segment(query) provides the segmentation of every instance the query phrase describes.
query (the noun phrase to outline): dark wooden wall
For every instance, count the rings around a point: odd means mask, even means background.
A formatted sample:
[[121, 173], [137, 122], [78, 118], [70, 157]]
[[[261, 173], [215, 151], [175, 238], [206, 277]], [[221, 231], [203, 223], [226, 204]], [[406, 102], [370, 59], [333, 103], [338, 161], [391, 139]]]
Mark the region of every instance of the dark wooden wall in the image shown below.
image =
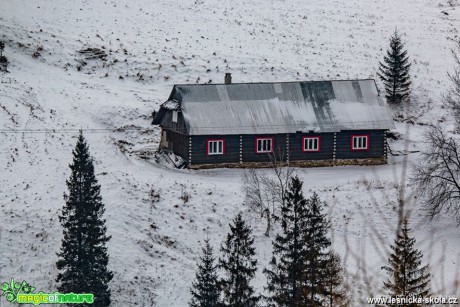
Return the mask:
[[164, 149], [168, 149], [174, 152], [173, 153], [182, 157], [187, 162], [188, 162], [189, 156], [189, 136], [173, 131], [169, 130], [163, 130], [167, 132], [166, 133], [168, 142], [168, 147]]
[[[307, 133], [309, 134], [301, 133], [297, 133], [295, 134], [290, 134], [290, 161], [315, 160], [324, 160], [333, 159], [333, 149], [334, 133]], [[303, 137], [320, 137], [320, 152], [303, 152]]]
[[157, 123], [165, 130], [172, 130], [186, 135], [187, 131], [184, 118], [182, 112], [178, 111], [177, 110], [178, 115], [177, 122], [173, 122], [172, 120], [173, 114], [174, 111], [163, 108], [161, 108], [158, 115], [161, 119], [162, 120]]
[[[275, 156], [277, 161], [286, 159], [287, 152], [286, 145], [286, 134], [269, 134], [265, 135], [242, 135], [243, 153], [242, 158], [244, 162], [270, 162]], [[272, 138], [273, 153], [270, 154], [266, 153], [256, 153], [256, 138]]]
[[[385, 132], [384, 130], [360, 130], [358, 131], [342, 131], [336, 134], [337, 135], [336, 146], [336, 159], [347, 159], [370, 158], [376, 158], [384, 156]], [[361, 150], [351, 151], [351, 135], [369, 135], [369, 150]]]
[[[239, 135], [228, 135], [224, 136], [206, 135], [201, 136], [192, 136], [192, 151], [191, 164], [225, 163], [239, 163], [240, 137]], [[217, 139], [225, 139], [225, 154], [221, 155], [207, 155], [207, 140], [214, 140]]]
[[[275, 156], [278, 161], [286, 161], [287, 157], [287, 137], [289, 137], [289, 161], [318, 160], [330, 160], [334, 159], [334, 133], [297, 133], [293, 134], [247, 135], [214, 135], [188, 136], [183, 134], [168, 130], [169, 149], [186, 159], [187, 162], [193, 164], [212, 164], [250, 162], [269, 162]], [[361, 130], [359, 131], [342, 131], [335, 134], [336, 144], [336, 159], [382, 158], [385, 154], [385, 130]], [[256, 153], [256, 138], [261, 137], [272, 137], [274, 149], [272, 157], [266, 153]], [[207, 150], [207, 141], [215, 139], [225, 139], [225, 153], [222, 155], [208, 155]], [[307, 136], [320, 136], [320, 152], [303, 152], [303, 137]], [[369, 150], [351, 150], [351, 139], [352, 135], [369, 135]], [[190, 138], [191, 140], [191, 158], [189, 155]], [[240, 141], [242, 146], [242, 153], [240, 157]]]

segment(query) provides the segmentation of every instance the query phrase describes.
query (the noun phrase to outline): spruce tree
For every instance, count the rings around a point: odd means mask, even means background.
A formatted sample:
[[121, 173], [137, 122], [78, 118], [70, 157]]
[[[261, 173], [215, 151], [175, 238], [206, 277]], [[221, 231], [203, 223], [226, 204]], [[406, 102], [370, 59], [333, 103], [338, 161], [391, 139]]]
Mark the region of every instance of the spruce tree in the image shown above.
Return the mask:
[[331, 250], [328, 257], [327, 264], [325, 283], [326, 287], [325, 300], [325, 306], [332, 307], [346, 307], [350, 305], [348, 294], [349, 290], [345, 280], [344, 271], [341, 263], [341, 259], [339, 255]]
[[390, 47], [387, 51], [387, 55], [384, 58], [384, 63], [380, 62], [378, 75], [384, 84], [385, 88], [387, 101], [390, 103], [398, 103], [408, 98], [409, 97], [411, 81], [409, 72], [411, 64], [410, 64], [406, 49], [404, 51], [404, 45], [396, 29], [390, 40]]
[[[415, 238], [409, 236], [410, 229], [408, 227], [408, 220], [404, 219], [402, 228], [395, 241], [394, 245], [391, 245], [392, 252], [388, 260], [390, 266], [384, 266], [382, 269], [386, 270], [390, 278], [384, 284], [385, 289], [387, 289], [390, 296], [394, 297], [398, 296], [407, 298], [412, 297], [425, 297], [430, 295], [429, 285], [430, 279], [430, 274], [428, 271], [428, 265], [421, 266], [423, 256], [422, 252], [414, 248], [415, 242]], [[420, 306], [417, 303], [410, 306]]]
[[7, 68], [9, 63], [7, 58], [3, 54], [3, 50], [4, 52], [5, 45], [3, 41], [0, 41], [0, 71], [2, 70], [6, 72], [8, 72]]
[[267, 289], [270, 293], [268, 299], [270, 306], [291, 307], [296, 307], [305, 306], [307, 300], [304, 285], [304, 270], [306, 266], [306, 257], [307, 247], [305, 231], [307, 227], [308, 210], [306, 200], [303, 195], [302, 190], [302, 183], [297, 176], [291, 179], [286, 192], [285, 201], [281, 208], [281, 233], [277, 234], [273, 242], [273, 258], [271, 262], [271, 269], [264, 270], [268, 280], [268, 284]]
[[62, 245], [58, 256], [57, 267], [59, 271], [56, 281], [59, 283], [58, 290], [64, 293], [92, 293], [94, 297], [94, 304], [88, 306], [106, 307], [111, 304], [111, 292], [108, 284], [114, 276], [107, 268], [109, 258], [106, 245], [110, 238], [106, 233], [105, 221], [103, 215], [105, 210], [100, 193], [100, 187], [95, 176], [93, 162], [87, 145], [82, 133], [80, 131], [75, 149], [73, 151], [73, 162], [70, 166], [71, 172], [70, 178], [66, 181], [69, 193], [64, 195], [66, 201], [59, 219], [63, 227], [63, 236]]
[[257, 261], [254, 256], [255, 256], [254, 240], [252, 236], [252, 231], [246, 224], [240, 212], [233, 220], [233, 225], [230, 223], [230, 232], [221, 246], [221, 251], [224, 255], [219, 260], [219, 266], [224, 272], [225, 276], [220, 282], [222, 287], [223, 295], [222, 305], [232, 307], [251, 307], [256, 306], [259, 299], [254, 293], [254, 289], [250, 284], [251, 279], [255, 276]]
[[325, 293], [327, 293], [326, 284], [328, 260], [329, 256], [329, 249], [331, 242], [327, 236], [330, 226], [323, 211], [324, 202], [320, 200], [318, 195], [314, 193], [311, 198], [307, 200], [308, 211], [307, 220], [307, 225], [305, 242], [307, 247], [306, 251], [305, 284], [306, 292], [308, 299], [308, 306], [322, 306], [322, 304], [325, 300]]
[[0, 41], [0, 58], [3, 58], [3, 53], [5, 46], [4, 42], [2, 41]]
[[217, 268], [215, 264], [215, 258], [213, 254], [213, 250], [209, 242], [208, 238], [205, 242], [205, 246], [202, 250], [203, 254], [200, 258], [200, 262], [198, 265], [198, 271], [196, 274], [196, 280], [193, 282], [191, 291], [192, 299], [190, 303], [190, 307], [219, 307], [219, 299], [220, 291], [218, 283]]

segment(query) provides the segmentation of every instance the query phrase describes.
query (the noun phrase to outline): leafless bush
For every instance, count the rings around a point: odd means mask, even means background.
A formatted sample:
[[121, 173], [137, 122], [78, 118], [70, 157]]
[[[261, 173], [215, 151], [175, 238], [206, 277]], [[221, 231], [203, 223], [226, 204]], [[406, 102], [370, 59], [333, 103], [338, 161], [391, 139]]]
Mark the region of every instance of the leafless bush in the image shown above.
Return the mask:
[[267, 224], [265, 235], [269, 237], [272, 226], [272, 220], [277, 221], [280, 208], [284, 202], [287, 185], [293, 173], [293, 169], [288, 166], [284, 167], [283, 162], [276, 159], [275, 155], [270, 155], [270, 172], [255, 170], [257, 169], [250, 169], [244, 172], [243, 179], [243, 188], [246, 198], [245, 203], [260, 214], [261, 218], [266, 218]]
[[33, 52], [32, 56], [33, 58], [37, 58], [41, 56], [41, 52], [43, 51], [43, 46], [39, 45], [40, 46], [37, 46], [35, 51]]
[[181, 192], [181, 194], [180, 198], [183, 202], [185, 204], [188, 202], [191, 197], [190, 193], [183, 189]]
[[267, 226], [265, 234], [268, 237], [271, 229], [271, 221], [275, 211], [280, 206], [278, 194], [274, 190], [275, 181], [267, 175], [255, 169], [250, 169], [244, 172], [243, 187], [246, 199], [245, 203], [251, 207], [251, 208], [259, 213], [261, 218], [265, 217], [267, 221]]
[[420, 188], [420, 194], [426, 198], [425, 202], [425, 206], [431, 219], [443, 212], [452, 213], [457, 222], [460, 226], [460, 166], [459, 145], [455, 139], [446, 135], [442, 128], [438, 126], [427, 130], [425, 134], [427, 142], [427, 149], [422, 153], [423, 161], [414, 165], [414, 182], [418, 184]]
[[151, 202], [152, 205], [155, 206], [155, 204], [159, 202], [160, 198], [160, 193], [152, 187], [150, 190], [149, 195]]
[[452, 115], [456, 123], [456, 132], [460, 134], [460, 40], [456, 43], [456, 48], [452, 50], [452, 52], [456, 66], [453, 72], [448, 74], [449, 78], [452, 83], [452, 88], [448, 92], [443, 98], [443, 104], [450, 109]]
[[85, 60], [100, 59], [104, 61], [106, 61], [107, 57], [107, 55], [106, 51], [100, 48], [97, 48], [89, 47], [78, 51], [79, 53], [83, 55]]

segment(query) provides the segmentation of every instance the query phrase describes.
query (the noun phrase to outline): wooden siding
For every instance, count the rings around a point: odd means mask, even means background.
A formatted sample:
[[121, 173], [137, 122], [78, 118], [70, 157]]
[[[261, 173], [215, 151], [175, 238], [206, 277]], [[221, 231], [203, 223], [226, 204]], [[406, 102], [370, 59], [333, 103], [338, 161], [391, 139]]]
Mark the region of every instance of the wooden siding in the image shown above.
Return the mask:
[[163, 130], [166, 131], [166, 135], [168, 143], [168, 146], [164, 148], [170, 150], [175, 154], [178, 155], [184, 159], [188, 162], [189, 154], [189, 137], [186, 135], [169, 130]]
[[[239, 163], [240, 139], [240, 135], [227, 135], [223, 136], [219, 135], [204, 135], [202, 136], [192, 136], [192, 151], [191, 164], [223, 163]], [[221, 140], [223, 139], [225, 144], [224, 154], [220, 155], [207, 155], [207, 140]]]
[[[290, 161], [315, 160], [324, 160], [333, 159], [333, 151], [334, 133], [298, 133], [294, 134], [289, 134], [289, 149], [290, 153], [289, 158]], [[318, 152], [303, 152], [303, 137], [319, 137], [320, 147]]]
[[177, 114], [177, 122], [173, 122], [173, 112], [175, 112], [176, 111], [168, 110], [163, 108], [159, 110], [161, 111], [159, 112], [164, 112], [160, 125], [164, 130], [172, 130], [178, 132], [182, 134], [186, 134], [187, 132], [182, 112], [176, 110]]
[[[243, 151], [242, 160], [244, 162], [269, 162], [274, 154], [278, 162], [281, 160], [285, 161], [287, 156], [286, 141], [286, 134], [268, 134], [266, 135], [243, 135], [242, 138]], [[272, 142], [273, 152], [269, 154], [270, 153], [256, 153], [256, 138], [272, 138]]]
[[[294, 163], [304, 161], [327, 161], [374, 158], [386, 158], [385, 151], [385, 130], [379, 130], [342, 131], [338, 133], [307, 133], [283, 134], [249, 135], [212, 135], [190, 136], [172, 131], [166, 129], [168, 140], [168, 148], [192, 165], [197, 164], [205, 164], [210, 165], [214, 164], [257, 163], [270, 162], [274, 154], [278, 161], [288, 161]], [[303, 137], [320, 137], [320, 150], [317, 152], [303, 152]], [[225, 146], [223, 155], [208, 155], [207, 146], [209, 140], [224, 140]], [[368, 135], [369, 149], [363, 150], [352, 150], [352, 135]], [[272, 138], [273, 153], [256, 153], [256, 140], [259, 138]], [[334, 158], [334, 137], [336, 141], [336, 154]], [[190, 144], [191, 139], [191, 157], [189, 156]], [[289, 155], [287, 155], [287, 146], [289, 146]], [[242, 151], [240, 156], [240, 146], [242, 146]]]
[[[384, 156], [385, 150], [385, 130], [365, 130], [353, 131], [342, 131], [336, 134], [337, 138], [336, 143], [336, 159], [347, 159], [370, 158], [379, 158]], [[363, 150], [352, 150], [351, 146], [352, 144], [351, 139], [353, 135], [368, 135], [369, 149]]]

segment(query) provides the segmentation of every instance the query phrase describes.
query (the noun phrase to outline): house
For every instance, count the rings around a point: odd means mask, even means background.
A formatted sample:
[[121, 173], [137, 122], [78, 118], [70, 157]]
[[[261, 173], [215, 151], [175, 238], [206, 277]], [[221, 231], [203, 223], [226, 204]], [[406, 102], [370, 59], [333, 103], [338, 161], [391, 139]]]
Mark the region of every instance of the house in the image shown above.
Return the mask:
[[322, 166], [352, 164], [387, 164], [387, 154], [386, 131], [394, 128], [392, 115], [384, 100], [380, 97], [374, 79], [360, 80], [256, 83], [231, 83], [226, 75], [226, 84], [175, 85], [167, 101], [163, 103], [153, 119], [153, 123], [162, 127], [160, 149], [169, 150], [182, 157], [190, 168], [235, 167], [263, 167], [275, 159], [294, 166]]

